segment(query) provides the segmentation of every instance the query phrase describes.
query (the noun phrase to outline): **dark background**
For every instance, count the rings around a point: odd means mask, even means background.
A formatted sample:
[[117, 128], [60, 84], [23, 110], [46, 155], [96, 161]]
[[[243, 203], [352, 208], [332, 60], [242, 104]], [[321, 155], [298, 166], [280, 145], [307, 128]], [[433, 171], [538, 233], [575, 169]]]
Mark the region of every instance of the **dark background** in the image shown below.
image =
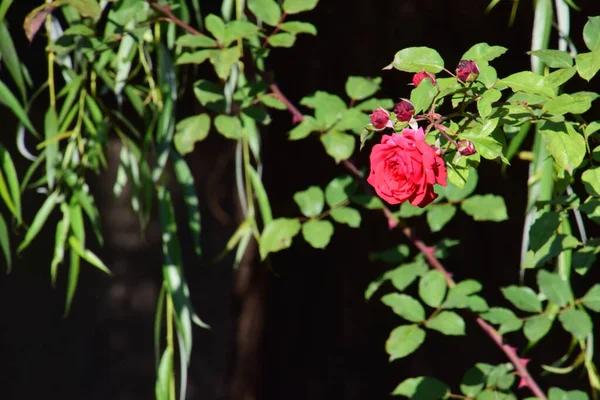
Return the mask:
[[[234, 195], [232, 145], [213, 134], [190, 155], [202, 208], [204, 258], [195, 260], [185, 239], [185, 216], [177, 210], [186, 258], [186, 271], [196, 311], [213, 329], [196, 328], [188, 391], [188, 399], [263, 399], [268, 400], [385, 399], [398, 383], [409, 376], [432, 375], [452, 384], [456, 393], [463, 373], [476, 362], [505, 363], [504, 355], [469, 321], [468, 336], [448, 338], [430, 331], [425, 345], [410, 357], [388, 364], [384, 344], [390, 331], [402, 322], [375, 298], [365, 303], [363, 295], [366, 285], [389, 267], [369, 260], [368, 252], [407, 242], [400, 232], [388, 231], [385, 219], [377, 212], [364, 212], [361, 230], [339, 226], [327, 251], [317, 251], [298, 239], [290, 250], [272, 255], [268, 269], [250, 256], [235, 274], [231, 269], [231, 259], [213, 263], [239, 221]], [[63, 319], [65, 275], [60, 273], [57, 289], [50, 285], [49, 267], [54, 241], [53, 220], [17, 262], [11, 275], [0, 275], [0, 399], [151, 399], [154, 392], [153, 316], [160, 280], [160, 237], [156, 220], [142, 238], [126, 197], [115, 199], [112, 195], [118, 146], [112, 142], [109, 148], [110, 169], [99, 177], [90, 177], [101, 212], [106, 241], [104, 249], [94, 248], [115, 274], [111, 279], [84, 264], [70, 317]], [[532, 1], [521, 1], [514, 27], [507, 27], [512, 1], [503, 1], [489, 14], [484, 14], [488, 1], [397, 0], [363, 1], [322, 0], [315, 11], [297, 17], [317, 25], [319, 37], [300, 36], [294, 50], [275, 50], [268, 62], [281, 89], [295, 103], [317, 89], [342, 94], [347, 75], [383, 76], [383, 97], [409, 97], [411, 75], [397, 71], [380, 71], [400, 48], [430, 45], [442, 54], [450, 70], [470, 46], [481, 41], [510, 48], [509, 52], [493, 62], [500, 77], [529, 67], [530, 32], [533, 18]], [[448, 236], [463, 241], [444, 263], [458, 281], [469, 277], [483, 281], [490, 305], [505, 304], [496, 288], [517, 282], [519, 249], [526, 195], [527, 163], [516, 160], [503, 176], [497, 163], [482, 163], [478, 192], [504, 195], [511, 220], [501, 223], [475, 223], [460, 214], [444, 229], [443, 235], [431, 234], [421, 223], [416, 227], [428, 244]], [[291, 143], [285, 139], [292, 125], [289, 113], [277, 111], [264, 136], [265, 183], [276, 216], [298, 216], [292, 193], [313, 184], [323, 185], [346, 171], [325, 154], [317, 138]], [[16, 1], [7, 16], [20, 54], [37, 84], [46, 76], [43, 39], [28, 45], [20, 29], [24, 16], [34, 5]], [[558, 329], [529, 354], [532, 372], [539, 377], [541, 363], [551, 363], [567, 351], [569, 338]], [[582, 11], [572, 13], [572, 35], [579, 50], [584, 48], [580, 33], [588, 15], [600, 15], [598, 0], [579, 1]], [[544, 376], [538, 380], [543, 389], [557, 384], [568, 388], [586, 388], [586, 377], [575, 373], [566, 377]], [[0, 112], [4, 130], [1, 143], [14, 149], [14, 119], [4, 107]], [[30, 220], [43, 199], [31, 191], [24, 199], [25, 220]], [[597, 77], [589, 84], [579, 78], [568, 90], [600, 90]], [[577, 294], [599, 279], [594, 269], [584, 283], [575, 279]], [[220, 1], [202, 2], [204, 14], [219, 12]], [[44, 106], [32, 111], [35, 124], [42, 126]], [[520, 334], [510, 334], [508, 339], [521, 349], [526, 344]], [[366, 151], [354, 160], [359, 166], [366, 166]], [[587, 120], [600, 119], [596, 106]], [[28, 163], [18, 159], [20, 177]], [[526, 390], [519, 390], [518, 398], [530, 396]], [[190, 109], [181, 112], [193, 112], [197, 106], [190, 100]], [[0, 70], [0, 78], [8, 82], [7, 74]], [[392, 288], [385, 284], [381, 294]]]

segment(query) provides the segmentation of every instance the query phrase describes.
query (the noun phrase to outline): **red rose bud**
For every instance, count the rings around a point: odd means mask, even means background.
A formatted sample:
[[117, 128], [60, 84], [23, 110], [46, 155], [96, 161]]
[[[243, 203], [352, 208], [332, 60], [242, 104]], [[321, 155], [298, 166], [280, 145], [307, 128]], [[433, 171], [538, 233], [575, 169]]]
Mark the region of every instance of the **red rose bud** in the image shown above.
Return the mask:
[[432, 82], [430, 83], [435, 84], [435, 74], [432, 74], [425, 71], [420, 71], [422, 72], [416, 73], [413, 77], [412, 82], [415, 87], [417, 87], [423, 79], [427, 78]]
[[383, 129], [387, 127], [393, 127], [390, 117], [389, 113], [381, 107], [377, 109], [370, 115], [371, 123], [375, 128], [379, 130]]
[[476, 80], [480, 72], [476, 62], [468, 60], [461, 60], [458, 65], [456, 71], [457, 76], [461, 81], [466, 82], [472, 82]]
[[458, 150], [461, 155], [466, 156], [471, 155], [476, 153], [476, 150], [473, 143], [471, 141], [467, 140], [460, 140], [458, 143]]
[[411, 120], [414, 114], [414, 107], [411, 102], [406, 100], [402, 100], [402, 101], [396, 104], [394, 109], [394, 113], [395, 113], [398, 120], [402, 121], [407, 122]]

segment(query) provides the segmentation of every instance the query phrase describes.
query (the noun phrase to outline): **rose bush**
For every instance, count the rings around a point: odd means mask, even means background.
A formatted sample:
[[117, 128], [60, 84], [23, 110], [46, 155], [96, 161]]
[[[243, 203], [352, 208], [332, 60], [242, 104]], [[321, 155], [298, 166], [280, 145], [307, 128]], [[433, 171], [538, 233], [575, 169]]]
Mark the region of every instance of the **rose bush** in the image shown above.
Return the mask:
[[379, 196], [390, 204], [398, 204], [408, 200], [413, 206], [424, 207], [436, 199], [437, 195], [434, 191], [434, 184], [447, 185], [446, 179], [447, 175], [444, 163], [438, 152], [425, 141], [425, 135], [421, 127], [416, 130], [409, 129], [402, 130], [402, 134], [383, 135], [381, 143], [374, 146], [370, 156], [371, 169], [368, 181], [374, 188]]

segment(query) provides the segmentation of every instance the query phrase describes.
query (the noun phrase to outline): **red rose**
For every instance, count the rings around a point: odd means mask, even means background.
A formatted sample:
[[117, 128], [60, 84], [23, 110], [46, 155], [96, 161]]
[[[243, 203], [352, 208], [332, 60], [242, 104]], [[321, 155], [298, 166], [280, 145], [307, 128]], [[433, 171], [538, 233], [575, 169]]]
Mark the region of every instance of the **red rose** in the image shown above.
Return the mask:
[[393, 128], [393, 125], [390, 119], [390, 113], [381, 107], [377, 109], [370, 115], [371, 123], [375, 128], [379, 130], [383, 129], [387, 127]]
[[432, 74], [425, 71], [421, 71], [421, 72], [414, 74], [412, 81], [413, 85], [417, 87], [423, 79], [427, 78], [432, 82], [430, 83], [435, 84], [435, 74]]
[[397, 103], [394, 109], [394, 113], [395, 113], [398, 120], [406, 122], [410, 121], [414, 114], [414, 107], [411, 102], [406, 100], [402, 100], [401, 102]]
[[437, 196], [433, 189], [433, 184], [447, 185], [446, 179], [447, 175], [444, 162], [435, 149], [424, 140], [425, 136], [422, 127], [417, 130], [409, 129], [402, 130], [402, 134], [383, 135], [381, 142], [373, 147], [370, 157], [371, 170], [367, 181], [372, 185], [379, 196], [390, 204], [398, 204], [408, 200], [414, 206], [424, 207], [433, 201]]
[[461, 81], [466, 82], [471, 82], [476, 80], [480, 72], [477, 64], [475, 61], [465, 60], [461, 60], [458, 65], [456, 71], [457, 76]]

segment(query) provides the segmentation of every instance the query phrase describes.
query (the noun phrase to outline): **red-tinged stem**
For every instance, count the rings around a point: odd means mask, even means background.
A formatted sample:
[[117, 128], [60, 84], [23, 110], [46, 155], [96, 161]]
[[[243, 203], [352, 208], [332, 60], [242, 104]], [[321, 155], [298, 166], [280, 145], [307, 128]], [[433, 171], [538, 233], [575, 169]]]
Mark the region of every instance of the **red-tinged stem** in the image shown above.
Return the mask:
[[[528, 370], [524, 361], [519, 357], [515, 348], [503, 342], [503, 339], [499, 332], [480, 317], [476, 316], [475, 320], [480, 327], [487, 335], [504, 353], [534, 395], [541, 400], [547, 400], [546, 396]], [[389, 208], [383, 205], [382, 210], [390, 228], [400, 227], [403, 234], [424, 256], [430, 265], [443, 274], [449, 287], [456, 286], [452, 276], [435, 255], [435, 248], [427, 244], [418, 238], [414, 230], [395, 217]], [[272, 83], [270, 87], [274, 95], [288, 107], [288, 111], [292, 114], [294, 123], [302, 121], [303, 117], [302, 113], [285, 97], [276, 84]], [[354, 175], [366, 185], [364, 175], [350, 160], [345, 160], [341, 163], [348, 171]]]
[[147, 0], [148, 4], [153, 8], [163, 14], [168, 20], [177, 25], [186, 31], [193, 34], [198, 35], [203, 35], [202, 33], [180, 19], [172, 13], [169, 6], [164, 6], [150, 0]]

